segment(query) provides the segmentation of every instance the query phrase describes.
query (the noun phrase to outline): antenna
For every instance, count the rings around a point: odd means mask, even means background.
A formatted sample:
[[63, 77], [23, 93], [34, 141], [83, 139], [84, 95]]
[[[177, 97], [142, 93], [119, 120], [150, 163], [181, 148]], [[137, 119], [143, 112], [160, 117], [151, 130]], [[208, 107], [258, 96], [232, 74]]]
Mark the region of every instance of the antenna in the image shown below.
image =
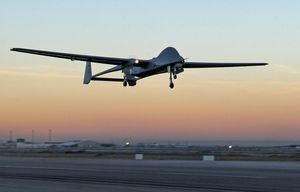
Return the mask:
[[52, 142], [52, 129], [49, 129], [48, 141], [51, 142]]
[[35, 131], [36, 130], [32, 129], [32, 135], [31, 142], [34, 143], [35, 135]]
[[9, 140], [7, 141], [12, 142], [13, 140], [13, 131], [11, 129], [9, 132]]

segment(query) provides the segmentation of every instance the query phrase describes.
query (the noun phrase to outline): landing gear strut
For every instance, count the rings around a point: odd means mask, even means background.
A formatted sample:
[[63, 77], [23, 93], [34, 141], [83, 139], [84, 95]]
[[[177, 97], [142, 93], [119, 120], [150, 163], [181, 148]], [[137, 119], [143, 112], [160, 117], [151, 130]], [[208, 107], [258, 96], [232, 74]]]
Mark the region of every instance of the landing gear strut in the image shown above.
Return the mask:
[[[172, 80], [172, 73], [170, 65], [169, 67], [168, 65], [167, 69], [170, 75], [169, 79], [170, 81], [169, 86], [172, 90], [174, 88], [174, 84]], [[175, 76], [174, 74], [174, 78], [175, 80]], [[176, 78], [177, 78], [177, 77], [176, 76]]]

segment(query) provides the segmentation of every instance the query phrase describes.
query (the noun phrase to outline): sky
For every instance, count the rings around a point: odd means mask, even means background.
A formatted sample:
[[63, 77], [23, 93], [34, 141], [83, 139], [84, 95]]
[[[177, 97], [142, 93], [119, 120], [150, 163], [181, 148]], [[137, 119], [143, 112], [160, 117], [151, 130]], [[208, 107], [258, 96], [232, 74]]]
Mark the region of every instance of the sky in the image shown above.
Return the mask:
[[[300, 1], [286, 0], [245, 1], [191, 0], [131, 0], [127, 1], [117, 0], [98, 1], [60, 0], [43, 1], [35, 0], [20, 1], [14, 0], [2, 0], [0, 4], [0, 141], [8, 139], [8, 134], [11, 129], [16, 137], [31, 138], [31, 129], [35, 130], [37, 140], [47, 140], [47, 132], [52, 129], [54, 140], [91, 139], [108, 142], [128, 140], [139, 141], [175, 141], [196, 142], [214, 140], [255, 140], [298, 141], [300, 137], [300, 16], [299, 10]], [[201, 69], [186, 69], [175, 81], [175, 89], [169, 90], [168, 74], [157, 75], [137, 82], [137, 86], [124, 88], [121, 83], [93, 82], [87, 86], [82, 84], [85, 63], [81, 62], [10, 52], [9, 48], [18, 47], [104, 56], [149, 59], [158, 55], [167, 46], [174, 46], [187, 61], [254, 62], [269, 62], [268, 66], [264, 67]], [[109, 68], [109, 66], [93, 63], [93, 73]], [[121, 77], [122, 73], [115, 73], [114, 77]]]

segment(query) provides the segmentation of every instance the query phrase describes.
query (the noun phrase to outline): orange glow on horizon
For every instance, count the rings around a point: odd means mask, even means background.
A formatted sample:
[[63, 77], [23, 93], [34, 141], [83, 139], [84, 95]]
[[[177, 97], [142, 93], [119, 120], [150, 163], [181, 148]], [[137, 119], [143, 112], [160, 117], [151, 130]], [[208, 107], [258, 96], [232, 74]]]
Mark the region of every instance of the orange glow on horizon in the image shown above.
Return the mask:
[[[61, 135], [66, 137], [72, 135], [83, 136], [118, 137], [157, 138], [167, 139], [172, 138], [185, 139], [210, 138], [215, 139], [238, 138], [276, 138], [280, 139], [289, 138], [297, 138], [297, 127], [300, 127], [299, 117], [300, 111], [300, 103], [293, 89], [286, 89], [286, 85], [277, 84], [273, 85], [267, 84], [259, 84], [251, 82], [231, 83], [219, 85], [211, 82], [191, 83], [180, 79], [176, 90], [170, 90], [165, 86], [149, 80], [140, 83], [137, 87], [125, 88], [118, 84], [92, 84], [85, 86], [74, 80], [58, 79], [51, 78], [42, 80], [38, 77], [16, 78], [12, 83], [18, 84], [17, 88], [3, 84], [5, 91], [1, 98], [7, 102], [2, 104], [1, 117], [1, 132], [6, 132], [10, 128], [23, 135], [33, 128], [45, 132], [49, 129], [53, 129]], [[284, 88], [285, 92], [277, 91]]]

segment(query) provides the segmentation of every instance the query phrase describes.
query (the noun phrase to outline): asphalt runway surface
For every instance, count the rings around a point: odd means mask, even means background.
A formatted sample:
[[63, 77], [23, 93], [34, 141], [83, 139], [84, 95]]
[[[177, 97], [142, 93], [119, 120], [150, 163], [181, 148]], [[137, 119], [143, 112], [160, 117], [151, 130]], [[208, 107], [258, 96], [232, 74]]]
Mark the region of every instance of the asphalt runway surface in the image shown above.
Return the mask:
[[300, 162], [254, 162], [220, 161], [211, 162], [205, 161], [180, 161], [158, 160], [113, 160], [91, 159], [65, 158], [42, 158], [0, 157], [0, 192], [7, 192], [30, 191], [54, 192], [58, 191], [62, 192], [93, 191], [140, 191], [144, 192], [153, 191], [169, 192], [174, 191], [242, 191], [246, 192], [267, 191], [295, 191], [300, 192]]

